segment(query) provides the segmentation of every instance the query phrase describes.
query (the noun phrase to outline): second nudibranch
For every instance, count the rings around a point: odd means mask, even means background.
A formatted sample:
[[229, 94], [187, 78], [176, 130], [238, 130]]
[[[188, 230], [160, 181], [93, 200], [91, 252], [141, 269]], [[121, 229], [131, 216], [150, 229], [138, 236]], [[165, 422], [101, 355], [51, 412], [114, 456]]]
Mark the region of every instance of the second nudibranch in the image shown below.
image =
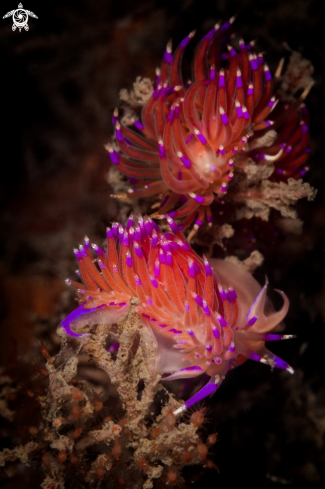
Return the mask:
[[[229, 369], [249, 359], [293, 372], [292, 367], [265, 348], [265, 341], [281, 340], [293, 337], [289, 335], [268, 334], [283, 320], [287, 313], [289, 302], [285, 294], [281, 292], [284, 303], [280, 311], [276, 312], [267, 296], [267, 282], [263, 287], [247, 272], [238, 266], [224, 260], [200, 258], [190, 246], [174, 221], [166, 215], [171, 231], [163, 233], [149, 217], [139, 216], [137, 224], [131, 215], [125, 228], [117, 222], [107, 229], [107, 248], [105, 252], [94, 244], [90, 246], [88, 237], [75, 253], [79, 264], [80, 274], [83, 284], [68, 279], [67, 284], [77, 287], [80, 306], [66, 317], [61, 324], [68, 335], [81, 338], [89, 333], [78, 333], [82, 327], [100, 324], [112, 324], [120, 321], [127, 312], [134, 296], [138, 301], [137, 311], [143, 327], [150, 328], [157, 344], [157, 354], [156, 369], [161, 374], [170, 374], [164, 380], [192, 378], [205, 373], [210, 376], [210, 381], [175, 413], [180, 412], [217, 390]], [[94, 260], [91, 247], [98, 256]]]

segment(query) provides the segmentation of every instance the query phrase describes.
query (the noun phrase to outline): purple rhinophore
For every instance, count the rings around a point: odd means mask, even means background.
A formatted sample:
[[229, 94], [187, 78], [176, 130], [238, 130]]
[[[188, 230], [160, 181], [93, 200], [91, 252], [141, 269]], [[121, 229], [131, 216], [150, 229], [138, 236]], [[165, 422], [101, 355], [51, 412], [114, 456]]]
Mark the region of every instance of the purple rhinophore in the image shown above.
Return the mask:
[[284, 339], [288, 339], [288, 336], [291, 340], [291, 338], [295, 338], [295, 336], [293, 335], [288, 335], [270, 334], [263, 334], [262, 338], [264, 342], [265, 341], [279, 341]]
[[192, 166], [192, 162], [187, 158], [186, 158], [183, 154], [180, 158], [185, 167], [188, 169]]
[[107, 227], [106, 231], [106, 235], [108, 239], [113, 238], [114, 238], [114, 235], [112, 230], [108, 227]]
[[210, 265], [208, 261], [206, 259], [204, 262], [205, 267], [205, 271], [206, 275], [212, 275], [212, 270]]
[[161, 260], [156, 260], [154, 268], [154, 277], [157, 279], [159, 279], [160, 275], [160, 265], [159, 261]]
[[167, 326], [167, 324], [159, 323], [158, 326], [162, 328], [166, 328]]
[[231, 345], [229, 349], [229, 350], [231, 353], [235, 352], [235, 345]]
[[136, 254], [136, 256], [139, 258], [143, 258], [143, 253], [141, 248], [137, 242], [134, 243], [134, 247]]
[[215, 338], [219, 339], [220, 337], [220, 333], [217, 327], [213, 327], [212, 329], [213, 335]]
[[239, 106], [236, 106], [237, 117], [240, 118], [244, 117], [243, 116], [243, 113], [241, 105], [237, 105]]
[[229, 123], [229, 121], [228, 117], [225, 112], [223, 113], [221, 113], [222, 124], [223, 123], [226, 127]]
[[202, 204], [205, 200], [205, 198], [196, 194], [193, 194], [193, 199], [200, 204]]
[[142, 284], [138, 276], [136, 274], [135, 276], [135, 280], [136, 286], [140, 287], [141, 285], [142, 287]]
[[139, 216], [138, 220], [138, 224], [140, 228], [142, 237], [148, 236], [147, 235], [147, 230], [146, 230], [142, 216]]
[[245, 110], [243, 110], [244, 117], [247, 121], [250, 117], [247, 109]]
[[158, 283], [156, 279], [155, 278], [151, 278], [151, 282], [153, 287], [156, 288], [158, 287]]
[[172, 254], [169, 250], [166, 254], [166, 265], [171, 266], [172, 266]]
[[165, 254], [166, 254], [166, 253], [171, 251], [171, 249], [168, 242], [165, 238], [165, 236], [162, 236], [160, 240], [160, 243], [163, 250]]
[[126, 230], [123, 235], [123, 244], [124, 246], [129, 247], [129, 238], [128, 233]]
[[132, 267], [132, 258], [130, 253], [129, 250], [126, 254], [126, 262], [127, 266]]
[[169, 215], [164, 216], [166, 217], [168, 224], [171, 230], [175, 233], [179, 232], [179, 227], [173, 220]]
[[199, 391], [192, 397], [187, 401], [184, 404], [186, 408], [187, 409], [198, 402], [205, 398], [216, 391], [218, 389], [218, 385], [214, 383], [210, 382], [207, 384]]
[[161, 263], [165, 263], [166, 259], [165, 261], [165, 255], [163, 250], [161, 249], [159, 249], [159, 262]]
[[272, 98], [271, 98], [267, 105], [272, 108], [274, 106], [275, 102]]
[[117, 305], [122, 306], [123, 306], [127, 304], [126, 302], [121, 302]]
[[124, 229], [122, 225], [120, 223], [118, 230], [120, 244], [121, 243], [123, 242], [124, 233]]
[[129, 228], [134, 226], [134, 222], [133, 215], [131, 214], [128, 219], [126, 227], [127, 230], [129, 230]]
[[160, 92], [161, 88], [159, 87], [159, 83], [161, 82], [159, 82], [156, 89], [153, 91], [152, 96], [155, 100], [159, 100], [158, 99]]
[[181, 42], [180, 45], [181, 48], [185, 49], [185, 48], [189, 42], [192, 38], [193, 36], [191, 35], [186, 36]]
[[226, 22], [226, 23], [221, 26], [221, 32], [222, 32], [226, 31], [232, 24], [234, 19], [233, 17]]
[[153, 305], [154, 303], [151, 298], [147, 297], [147, 302], [149, 305]]
[[256, 71], [258, 68], [257, 60], [253, 57], [252, 56], [250, 60], [251, 68], [254, 70], [252, 71]]
[[208, 223], [212, 223], [212, 215], [207, 215], [207, 221]]
[[91, 309], [85, 309], [83, 304], [69, 314], [61, 323], [61, 325], [64, 329], [67, 334], [73, 337], [80, 337], [87, 336], [87, 334], [79, 334], [71, 330], [71, 323], [77, 320], [82, 316], [87, 315], [90, 313], [102, 308], [106, 308], [107, 306], [106, 305], [102, 305]]
[[109, 306], [115, 306], [118, 304], [115, 302], [109, 302]]
[[153, 230], [151, 240], [151, 245], [152, 247], [156, 247], [158, 244], [158, 237], [156, 231], [157, 230]]
[[206, 301], [203, 301], [203, 307], [204, 313], [206, 316], [210, 316], [210, 311]]
[[141, 242], [142, 239], [140, 227], [138, 224], [135, 228], [135, 240]]
[[223, 70], [220, 73], [219, 78], [219, 82], [218, 89], [226, 87], [225, 86], [225, 78]]
[[175, 211], [171, 211], [173, 212], [168, 212], [170, 213], [166, 214], [172, 218], [174, 218], [176, 216], [177, 212]]
[[247, 96], [249, 96], [253, 95], [254, 92], [253, 87], [252, 85], [249, 85], [247, 93]]
[[145, 228], [147, 232], [147, 235], [150, 235], [152, 232], [153, 227], [152, 222], [150, 218], [145, 218], [144, 223]]
[[119, 128], [121, 127], [116, 127], [115, 125], [116, 131], [116, 137], [118, 141], [122, 142], [124, 140], [121, 129]]
[[219, 322], [221, 326], [221, 327], [225, 328], [224, 327], [228, 326], [228, 324], [226, 320], [220, 315], [219, 316], [219, 313], [217, 317]]
[[164, 54], [163, 61], [165, 61], [169, 64], [171, 64], [173, 60], [173, 56], [171, 52], [170, 52], [166, 49]]
[[237, 153], [238, 149], [239, 148], [236, 147], [232, 148], [232, 153], [235, 153], [233, 154]]
[[265, 66], [264, 75], [265, 73], [265, 78], [266, 82], [271, 81], [272, 79], [272, 77], [270, 71], [267, 66]]
[[177, 335], [182, 333], [182, 331], [178, 330], [175, 329], [175, 328], [171, 328], [173, 329], [168, 330], [168, 332], [173, 333]]
[[119, 153], [114, 150], [113, 150], [109, 152], [110, 158], [113, 164], [115, 165], [119, 165]]
[[73, 250], [78, 261], [82, 259], [82, 253], [77, 249], [75, 249]]
[[303, 121], [301, 125], [301, 126], [303, 134], [306, 134], [304, 133], [308, 132], [308, 127]]
[[188, 312], [190, 311], [190, 307], [187, 301], [185, 303], [185, 311]]
[[92, 247], [101, 260], [104, 260], [105, 259], [105, 255], [102, 249], [97, 246], [96, 244], [92, 244]]
[[219, 285], [218, 288], [219, 293], [222, 300], [223, 301], [227, 300], [227, 295], [223, 288], [222, 289], [221, 285]]
[[204, 145], [207, 144], [207, 140], [206, 139], [203, 135], [203, 134], [198, 131], [196, 134], [197, 137], [201, 143], [202, 144]]
[[231, 57], [236, 56], [236, 54], [237, 54], [235, 49], [231, 46], [228, 46], [228, 48], [230, 52]]
[[254, 325], [258, 318], [257, 316], [252, 316], [254, 317], [250, 318], [246, 324], [246, 326], [250, 327]]
[[166, 157], [165, 150], [163, 144], [159, 142], [159, 156], [160, 158], [164, 158]]
[[195, 226], [200, 227], [202, 224], [202, 220], [198, 219], [195, 221]]
[[291, 370], [291, 368], [288, 363], [283, 360], [280, 358], [276, 356], [274, 356], [273, 359], [275, 367], [286, 370]]
[[190, 277], [195, 278], [195, 275], [194, 264], [193, 260], [190, 260], [188, 264], [189, 276]]
[[188, 327], [187, 331], [190, 337], [195, 337], [195, 336], [194, 332], [190, 329]]
[[189, 137], [186, 139], [185, 144], [188, 144], [192, 139], [194, 135], [192, 132]]
[[135, 233], [134, 228], [132, 225], [129, 229], [129, 237], [130, 243], [133, 243], [134, 241], [134, 235]]
[[167, 87], [165, 90], [165, 96], [167, 97], [174, 93], [175, 91], [175, 87]]
[[194, 299], [200, 307], [203, 307], [203, 299], [198, 295], [194, 293], [193, 296]]
[[243, 86], [241, 74], [237, 74], [236, 79], [236, 87], [238, 88], [242, 88]]
[[216, 73], [215, 66], [213, 66], [210, 68], [210, 72], [209, 76], [210, 80], [215, 80], [216, 76]]
[[227, 293], [228, 301], [232, 303], [233, 302], [237, 299], [237, 295], [235, 290], [232, 288], [230, 288]]
[[209, 344], [207, 344], [206, 347], [205, 347], [208, 352], [211, 352], [212, 350], [212, 346]]
[[150, 316], [148, 314], [144, 313], [142, 313], [142, 316], [145, 317], [145, 318], [150, 320]]
[[179, 370], [179, 372], [188, 371], [202, 371], [202, 368], [199, 366], [189, 366], [191, 367], [187, 367]]
[[298, 173], [302, 176], [303, 176], [307, 173], [307, 169], [305, 168]]
[[118, 120], [118, 115], [115, 115], [115, 112], [118, 113], [117, 109], [115, 110], [114, 110], [112, 118], [112, 122], [114, 126]]
[[[196, 274], [198, 274], [200, 272], [200, 268], [197, 264], [197, 263], [194, 262], [194, 269]], [[184, 244], [186, 244], [185, 242]]]
[[291, 146], [287, 146], [285, 149], [286, 154], [287, 153], [290, 153], [292, 149], [292, 147]]
[[256, 62], [257, 60], [257, 63], [258, 67], [262, 65], [264, 61], [264, 59], [262, 55], [263, 54], [258, 54], [257, 58]]
[[175, 112], [175, 107], [174, 109], [173, 105], [169, 111], [167, 118], [168, 123], [169, 122], [172, 122], [174, 118]]
[[133, 121], [133, 125], [140, 131], [143, 131], [144, 127], [142, 123], [139, 121], [135, 121], [137, 120]]

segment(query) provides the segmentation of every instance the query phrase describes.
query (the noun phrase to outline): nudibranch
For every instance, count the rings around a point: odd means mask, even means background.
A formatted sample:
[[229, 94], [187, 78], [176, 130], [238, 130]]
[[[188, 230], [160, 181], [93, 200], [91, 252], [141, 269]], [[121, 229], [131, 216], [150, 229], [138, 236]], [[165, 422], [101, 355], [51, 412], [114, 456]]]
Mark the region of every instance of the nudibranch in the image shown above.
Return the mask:
[[[281, 68], [277, 70], [273, 79], [263, 56], [256, 51], [253, 42], [246, 44], [240, 39], [239, 52], [231, 45], [228, 30], [233, 22], [234, 18], [221, 26], [217, 24], [199, 43], [194, 54], [191, 82], [184, 83], [182, 76], [182, 59], [185, 48], [196, 33], [192, 31], [180, 44], [173, 55], [170, 42], [167, 46], [160, 68], [157, 72], [157, 81], [151, 97], [143, 108], [140, 121], [134, 121], [134, 128], [123, 126], [115, 110], [113, 118], [116, 138], [120, 151], [115, 151], [111, 145], [107, 146], [112, 163], [120, 169], [138, 189], [129, 189], [129, 193], [115, 196], [121, 198], [161, 195], [160, 209], [151, 217], [162, 216], [167, 213], [173, 218], [182, 219], [182, 229], [194, 222], [195, 230], [205, 221], [212, 223], [211, 205], [214, 201], [221, 202], [231, 198], [231, 192], [227, 193], [228, 188], [235, 185], [236, 171], [240, 170], [242, 163], [251, 159], [255, 162], [273, 162], [274, 170], [270, 180], [286, 182], [290, 178], [299, 179], [307, 170], [305, 164], [309, 151], [308, 117], [306, 108], [302, 103], [309, 90], [310, 85], [296, 101], [288, 105], [280, 100], [276, 90]], [[265, 136], [271, 129], [273, 141], [266, 143]]]
[[[290, 304], [285, 294], [279, 291], [284, 301], [282, 308], [276, 312], [267, 296], [267, 283], [262, 288], [251, 275], [238, 266], [224, 260], [200, 258], [190, 246], [178, 226], [170, 217], [166, 215], [171, 231], [163, 233], [150, 217], [139, 217], [136, 224], [131, 214], [125, 227], [116, 222], [107, 230], [107, 248], [105, 252], [94, 244], [90, 246], [89, 239], [85, 238], [85, 244], [75, 251], [83, 284], [68, 279], [67, 283], [76, 287], [81, 305], [64, 319], [61, 325], [69, 336], [82, 337], [89, 333], [79, 332], [80, 328], [100, 324], [112, 324], [120, 321], [127, 312], [132, 298], [137, 298], [137, 310], [143, 327], [150, 328], [157, 345], [157, 371], [161, 374], [169, 374], [164, 380], [192, 378], [207, 373], [211, 380], [196, 394], [183, 404], [182, 411], [217, 390], [229, 369], [249, 359], [293, 372], [292, 368], [284, 361], [265, 348], [265, 341], [282, 340], [293, 336], [269, 333], [284, 319]], [[91, 247], [98, 257], [93, 258]]]

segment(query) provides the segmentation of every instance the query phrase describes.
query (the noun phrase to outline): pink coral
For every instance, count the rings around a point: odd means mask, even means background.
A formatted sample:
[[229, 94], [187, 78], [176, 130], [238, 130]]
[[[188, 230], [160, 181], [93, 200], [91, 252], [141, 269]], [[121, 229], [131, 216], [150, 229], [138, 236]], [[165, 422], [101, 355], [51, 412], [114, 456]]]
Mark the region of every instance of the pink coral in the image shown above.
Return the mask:
[[183, 405], [183, 410], [217, 389], [230, 368], [248, 358], [293, 372], [289, 365], [266, 349], [264, 342], [285, 339], [292, 336], [267, 334], [285, 318], [289, 304], [287, 297], [281, 292], [284, 302], [282, 309], [276, 313], [267, 297], [267, 284], [262, 288], [249, 273], [226, 261], [201, 259], [188, 244], [179, 228], [168, 215], [167, 219], [172, 232], [163, 233], [151, 219], [139, 217], [137, 225], [131, 215], [125, 228], [116, 222], [107, 231], [108, 244], [106, 253], [96, 245], [92, 245], [98, 257], [93, 259], [87, 237], [84, 245], [75, 251], [79, 264], [81, 277], [85, 285], [68, 280], [67, 282], [77, 288], [81, 305], [60, 323], [67, 333], [75, 337], [82, 337], [89, 333], [80, 332], [81, 328], [101, 323], [111, 324], [122, 320], [131, 304], [131, 299], [136, 298], [136, 311], [140, 316], [142, 325], [153, 332], [157, 346], [156, 369], [161, 374], [170, 373], [164, 380], [196, 377], [204, 372], [211, 377], [210, 382], [198, 393]]

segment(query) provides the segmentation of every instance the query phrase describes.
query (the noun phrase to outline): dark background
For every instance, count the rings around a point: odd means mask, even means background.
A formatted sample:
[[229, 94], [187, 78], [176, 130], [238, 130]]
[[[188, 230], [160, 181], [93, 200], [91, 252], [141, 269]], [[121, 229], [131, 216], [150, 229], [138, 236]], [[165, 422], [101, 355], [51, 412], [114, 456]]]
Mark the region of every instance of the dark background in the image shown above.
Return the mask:
[[[88, 0], [60, 2], [23, 1], [24, 7], [37, 15], [38, 19], [29, 18], [29, 32], [12, 32], [12, 18], [0, 20], [1, 176], [0, 267], [1, 275], [2, 363], [18, 368], [33, 361], [35, 338], [47, 338], [54, 354], [59, 346], [53, 332], [64, 312], [72, 303], [64, 285], [64, 277], [72, 276], [75, 266], [72, 249], [86, 234], [99, 242], [103, 239], [105, 226], [118, 216], [117, 204], [109, 198], [110, 191], [106, 178], [110, 162], [103, 146], [112, 134], [111, 116], [121, 88], [130, 88], [137, 75], [153, 78], [167, 42], [171, 37], [175, 46], [194, 28], [198, 29], [197, 40], [220, 19], [226, 20], [237, 12], [236, 30], [248, 42], [254, 38], [273, 71], [281, 56], [290, 54], [283, 46], [284, 41], [314, 64], [316, 83], [306, 101], [310, 112], [311, 154], [309, 161], [310, 170], [305, 179], [319, 190], [314, 202], [299, 202], [298, 211], [305, 224], [303, 235], [289, 235], [273, 244], [262, 242], [256, 244], [267, 260], [256, 275], [262, 281], [267, 272], [272, 288], [284, 290], [290, 298], [291, 308], [286, 320], [287, 331], [299, 335], [296, 340], [272, 346], [274, 352], [286, 359], [297, 371], [294, 376], [248, 362], [239, 369], [230, 373], [217, 395], [210, 401], [209, 430], [218, 429], [220, 435], [214, 458], [221, 472], [204, 473], [197, 487], [226, 487], [234, 483], [258, 483], [260, 487], [315, 487], [325, 483], [324, 330], [325, 302], [324, 279], [324, 158], [325, 110], [324, 87], [325, 65], [324, 40], [324, 15], [321, 2], [298, 0], [244, 0], [130, 1]], [[12, 425], [6, 421], [1, 428], [5, 446], [10, 446], [20, 436], [12, 435]], [[24, 472], [13, 479], [5, 477], [5, 488], [18, 487], [26, 481]], [[18, 0], [1, 1], [1, 17], [8, 11], [17, 8]], [[31, 477], [29, 487], [40, 487]]]

